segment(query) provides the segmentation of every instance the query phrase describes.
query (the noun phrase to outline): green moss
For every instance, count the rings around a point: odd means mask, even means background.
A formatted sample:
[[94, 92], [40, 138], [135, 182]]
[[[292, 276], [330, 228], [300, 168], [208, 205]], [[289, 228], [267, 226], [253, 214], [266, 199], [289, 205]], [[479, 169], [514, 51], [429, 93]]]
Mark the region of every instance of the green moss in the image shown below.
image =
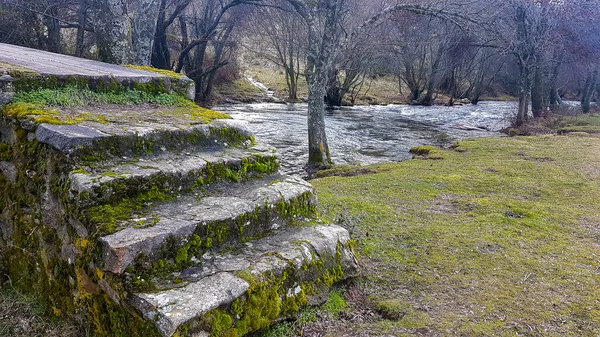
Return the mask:
[[408, 314], [414, 311], [412, 305], [406, 301], [399, 299], [387, 299], [385, 300], [374, 300], [377, 311], [386, 319], [397, 321], [402, 319]]
[[[73, 219], [85, 223], [80, 211], [69, 202], [70, 182], [67, 175], [75, 171], [70, 163], [55, 151], [36, 141], [27, 141], [27, 137], [20, 137], [16, 143], [2, 147], [6, 153], [10, 152], [10, 158], [17, 170], [16, 182], [12, 183], [0, 174], [0, 206], [3, 210], [1, 221], [11, 228], [11, 235], [5, 239], [10, 244], [8, 250], [3, 249], [1, 258], [7, 267], [6, 271], [12, 280], [19, 280], [13, 284], [25, 293], [35, 295], [40, 301], [49, 315], [67, 317], [77, 315], [77, 319], [90, 324], [90, 334], [100, 336], [159, 336], [158, 332], [152, 323], [147, 322], [124, 307], [116, 304], [107, 296], [100, 293], [99, 280], [105, 280], [122, 297], [124, 293], [121, 281], [94, 267], [102, 251], [95, 236], [79, 237], [69, 223]], [[54, 210], [51, 223], [45, 223], [49, 212], [41, 205], [49, 201], [58, 206]], [[73, 247], [75, 260], [61, 259], [63, 247]], [[158, 194], [149, 193], [146, 197], [155, 200]]]
[[194, 234], [188, 241], [185, 245], [178, 249], [175, 258], [175, 262], [179, 268], [184, 268], [190, 266], [191, 257], [198, 253], [202, 245], [202, 240], [198, 235]]
[[254, 154], [251, 157], [243, 158], [240, 164], [230, 164], [215, 162], [208, 162], [201, 172], [202, 176], [196, 179], [193, 188], [202, 188], [208, 185], [223, 181], [238, 182], [244, 181], [252, 177], [259, 177], [276, 172], [279, 167], [279, 162], [275, 156], [265, 156]]
[[211, 126], [210, 131], [210, 135], [218, 138], [229, 145], [234, 147], [238, 147], [249, 144], [254, 145], [256, 144], [255, 140], [253, 136], [248, 136], [236, 128], [222, 127], [216, 128]]
[[210, 319], [211, 331], [210, 335], [216, 337], [237, 336], [237, 331], [234, 335], [232, 331], [233, 327], [233, 320], [230, 315], [221, 310], [216, 310], [211, 314]]
[[368, 166], [376, 174], [325, 178], [310, 181], [317, 189], [320, 203], [319, 214], [329, 221], [334, 221], [342, 213], [353, 219], [359, 240], [356, 245], [364, 263], [371, 265], [361, 284], [366, 296], [406, 302], [414, 309], [397, 321], [382, 320], [364, 324], [363, 329], [387, 334], [424, 327], [432, 334], [445, 335], [449, 330], [464, 335], [507, 335], [529, 331], [542, 335], [593, 335], [600, 326], [596, 291], [600, 284], [595, 271], [600, 265], [593, 257], [599, 256], [598, 233], [593, 228], [600, 218], [597, 202], [600, 198], [600, 177], [597, 172], [600, 155], [600, 139], [593, 137], [540, 136], [536, 137], [502, 137], [459, 141], [459, 151], [442, 151], [446, 159], [442, 161], [411, 160], [400, 163]]
[[316, 208], [312, 200], [313, 196], [311, 192], [307, 192], [297, 198], [286, 201], [287, 200], [283, 199], [276, 203], [275, 206], [276, 212], [280, 215], [285, 218], [293, 218], [299, 216], [312, 216], [316, 215]]
[[183, 77], [185, 75], [176, 72], [164, 69], [160, 69], [149, 66], [133, 65], [124, 65], [127, 67], [139, 70], [142, 70], [156, 73], [167, 76], [172, 78], [179, 79]]
[[8, 161], [12, 160], [13, 157], [12, 148], [9, 144], [5, 143], [0, 143], [0, 161]]
[[0, 61], [0, 69], [7, 70], [8, 74], [14, 77], [21, 77], [27, 75], [36, 75], [39, 74], [35, 71], [31, 69], [24, 67], [11, 64], [6, 62]]
[[[211, 335], [218, 336], [225, 331], [236, 336], [242, 336], [269, 327], [277, 318], [294, 316], [303, 307], [307, 305], [307, 296], [314, 294], [315, 286], [322, 290], [325, 280], [330, 280], [333, 276], [339, 281], [338, 275], [343, 274], [336, 258], [332, 256], [311, 265], [310, 270], [304, 270], [298, 271], [290, 260], [290, 267], [283, 271], [280, 277], [269, 273], [256, 277], [248, 271], [240, 271], [235, 274], [249, 283], [250, 287], [243, 296], [235, 300], [227, 309], [221, 308], [206, 314], [205, 321], [211, 331], [219, 332]], [[297, 288], [296, 282], [302, 277], [299, 273], [310, 275], [322, 275], [316, 282], [304, 282], [296, 294], [290, 296], [288, 289]], [[333, 293], [330, 302], [331, 311], [338, 313], [347, 306], [341, 305]], [[324, 270], [322, 266], [325, 263], [333, 267]], [[231, 322], [227, 319], [220, 319], [226, 316], [232, 318]], [[218, 327], [214, 327], [215, 323], [219, 323]], [[220, 318], [215, 320], [215, 316]]]
[[135, 197], [125, 198], [115, 203], [95, 206], [91, 207], [87, 212], [87, 217], [91, 223], [97, 226], [96, 230], [98, 234], [103, 235], [114, 233], [120, 229], [119, 225], [123, 222], [131, 218], [132, 212], [141, 210], [147, 203], [154, 202], [162, 202], [172, 200], [175, 196], [166, 191], [155, 186], [147, 191], [139, 194]]
[[67, 120], [64, 122], [56, 118], [58, 116], [58, 112], [54, 109], [40, 106], [29, 103], [18, 103], [13, 103], [0, 108], [1, 112], [6, 116], [14, 118], [26, 118], [36, 122], [37, 123], [63, 124], [67, 124], [71, 121]]

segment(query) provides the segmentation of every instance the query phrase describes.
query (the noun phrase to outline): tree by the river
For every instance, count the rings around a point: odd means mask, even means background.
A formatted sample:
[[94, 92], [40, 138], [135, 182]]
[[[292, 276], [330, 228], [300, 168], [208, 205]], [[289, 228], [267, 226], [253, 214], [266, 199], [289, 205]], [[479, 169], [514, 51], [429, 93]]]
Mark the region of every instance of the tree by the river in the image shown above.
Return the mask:
[[331, 163], [324, 123], [325, 98], [330, 106], [354, 101], [363, 81], [385, 75], [396, 76], [399, 94], [413, 104], [433, 104], [438, 94], [445, 95], [450, 105], [459, 100], [468, 99], [475, 104], [485, 95], [508, 94], [519, 98], [519, 107], [515, 114], [515, 125], [523, 124], [528, 118], [543, 118], [551, 108], [561, 103], [562, 95], [581, 100], [582, 112], [589, 112], [598, 96], [600, 61], [600, 0], [551, 1], [547, 0], [470, 1], [350, 0], [5, 0], [0, 3], [0, 41], [122, 64], [151, 65], [184, 73], [196, 82], [197, 99], [207, 102], [211, 100], [217, 75], [226, 70], [235, 73], [236, 53], [244, 46], [280, 66], [286, 78], [289, 98], [295, 99], [299, 81], [306, 80], [308, 85], [309, 167], [319, 167]]

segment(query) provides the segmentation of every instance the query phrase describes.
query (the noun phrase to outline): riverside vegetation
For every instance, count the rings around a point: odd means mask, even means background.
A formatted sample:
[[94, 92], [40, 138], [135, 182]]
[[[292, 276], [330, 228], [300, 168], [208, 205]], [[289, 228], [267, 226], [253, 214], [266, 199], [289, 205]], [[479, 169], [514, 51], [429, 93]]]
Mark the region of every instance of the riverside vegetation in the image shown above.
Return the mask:
[[[322, 314], [316, 323], [302, 323], [302, 330], [323, 333], [329, 336], [410, 336], [416, 334], [429, 336], [448, 335], [489, 336], [597, 336], [600, 331], [600, 208], [600, 136], [579, 131], [591, 131], [598, 127], [599, 115], [575, 118], [564, 118], [560, 128], [563, 133], [572, 128], [578, 130], [564, 136], [550, 135], [488, 138], [460, 141], [447, 150], [424, 147], [414, 148], [415, 159], [410, 161], [359, 167], [343, 167], [321, 172], [322, 178], [311, 181], [319, 193], [320, 213], [327, 220], [341, 220], [357, 237], [363, 272], [344, 292], [348, 305], [337, 320]], [[287, 333], [295, 336], [299, 325], [288, 326]], [[436, 160], [426, 159], [425, 152], [434, 153]]]

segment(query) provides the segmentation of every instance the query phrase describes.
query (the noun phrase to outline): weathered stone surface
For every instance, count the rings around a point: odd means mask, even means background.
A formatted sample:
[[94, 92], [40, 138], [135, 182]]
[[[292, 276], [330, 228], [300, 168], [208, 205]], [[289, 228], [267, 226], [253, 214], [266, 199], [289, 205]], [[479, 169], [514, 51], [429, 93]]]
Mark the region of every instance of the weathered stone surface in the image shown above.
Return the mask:
[[[104, 78], [111, 79], [119, 83], [129, 84], [134, 83], [147, 83], [153, 80], [162, 80], [166, 88], [184, 95], [188, 95], [189, 99], [194, 100], [195, 91], [189, 89], [194, 87], [194, 82], [185, 76], [177, 78], [171, 77], [158, 73], [130, 68], [107, 63], [37, 50], [29, 48], [0, 43], [0, 62], [4, 62], [17, 67], [21, 67], [31, 71], [28, 76], [32, 78], [38, 77], [73, 78], [79, 78], [92, 81]], [[125, 54], [113, 55], [114, 59], [126, 60], [130, 57], [125, 50]], [[115, 46], [121, 50], [123, 46]]]
[[[111, 164], [105, 164], [100, 168], [94, 168], [92, 172], [70, 174], [71, 190], [78, 194], [85, 192], [86, 198], [98, 202], [112, 197], [114, 191], [102, 187], [102, 185], [118, 182], [122, 186], [119, 192], [128, 195], [133, 195], [141, 190], [155, 186], [177, 192], [193, 187], [197, 179], [203, 176], [205, 167], [209, 164], [216, 165], [225, 165], [229, 167], [239, 167], [242, 160], [247, 158], [251, 161], [257, 160], [253, 156], [277, 158], [269, 149], [253, 148], [246, 150], [234, 148], [215, 147], [215, 148], [192, 152], [177, 153], [166, 151], [147, 158], [141, 158], [136, 161], [118, 161]], [[251, 177], [255, 172], [245, 172], [241, 177]]]
[[102, 138], [108, 137], [109, 135], [92, 128], [76, 125], [62, 125], [42, 124], [36, 128], [36, 138], [41, 143], [47, 144], [64, 153], [68, 154], [79, 147], [92, 144], [95, 141]]
[[[145, 228], [134, 228], [137, 218], [130, 220], [127, 228], [111, 235], [105, 236], [100, 239], [104, 247], [103, 257], [105, 270], [115, 273], [120, 273], [126, 268], [131, 265], [138, 254], [143, 253], [147, 256], [152, 256], [158, 252], [169, 236], [179, 239], [186, 238], [194, 233], [198, 226], [205, 226], [212, 223], [223, 222], [229, 220], [234, 223], [237, 218], [250, 214], [258, 209], [262, 212], [270, 212], [274, 205], [282, 201], [289, 202], [297, 198], [301, 198], [308, 193], [313, 193], [313, 186], [298, 178], [273, 176], [265, 179], [258, 179], [245, 183], [228, 185], [222, 190], [214, 190], [210, 195], [199, 200], [194, 196], [183, 196], [172, 202], [164, 203], [146, 211], [159, 219], [158, 223], [151, 227]], [[281, 226], [281, 223], [263, 223], [260, 228], [247, 229], [250, 232], [263, 232]], [[310, 203], [317, 203], [314, 198]]]
[[[189, 323], [216, 308], [226, 306], [245, 293], [249, 286], [247, 282], [237, 277], [232, 273], [239, 272], [250, 273], [259, 280], [265, 275], [274, 275], [279, 278], [292, 262], [295, 278], [286, 291], [289, 297], [298, 294], [302, 282], [314, 282], [322, 273], [303, 272], [303, 266], [310, 265], [314, 258], [322, 259], [324, 264], [321, 272], [339, 263], [347, 277], [352, 275], [358, 267], [353, 252], [348, 246], [350, 238], [346, 230], [338, 226], [317, 225], [319, 226], [301, 226], [288, 228], [273, 235], [254, 242], [234, 253], [206, 255], [203, 262], [197, 267], [191, 267], [192, 273], [184, 271], [181, 275], [185, 285], [176, 289], [169, 289], [150, 294], [143, 293], [130, 295], [129, 301], [147, 319], [154, 322], [164, 336], [172, 336], [176, 329], [183, 324]], [[336, 256], [341, 256], [338, 262]]]
[[174, 289], [152, 294], [140, 294], [132, 296], [131, 301], [133, 306], [137, 308], [147, 320], [155, 322], [163, 336], [172, 336], [179, 326], [204, 313], [230, 303], [245, 292], [249, 287], [248, 282], [230, 273], [218, 273], [178, 289]]
[[249, 131], [246, 123], [241, 123], [230, 120], [216, 120], [208, 124], [198, 124], [192, 125], [176, 118], [168, 120], [143, 120], [144, 116], [140, 115], [138, 120], [134, 119], [130, 115], [126, 115], [121, 123], [117, 122], [104, 124], [95, 122], [85, 121], [75, 125], [58, 125], [42, 124], [37, 126], [36, 135], [38, 141], [48, 144], [67, 155], [76, 155], [82, 151], [88, 154], [100, 155], [118, 155], [120, 160], [122, 156], [145, 156], [168, 151], [184, 151], [190, 148], [205, 147], [229, 146], [228, 134], [237, 133], [248, 138], [253, 134]]
[[0, 68], [0, 106], [9, 103], [14, 96], [15, 92], [12, 83], [14, 79], [4, 71], [4, 73]]

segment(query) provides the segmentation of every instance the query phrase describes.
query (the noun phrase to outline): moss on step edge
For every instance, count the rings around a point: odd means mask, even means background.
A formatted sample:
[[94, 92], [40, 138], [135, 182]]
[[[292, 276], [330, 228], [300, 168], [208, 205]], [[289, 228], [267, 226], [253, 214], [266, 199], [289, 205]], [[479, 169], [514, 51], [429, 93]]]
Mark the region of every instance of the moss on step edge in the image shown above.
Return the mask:
[[[180, 151], [188, 147], [213, 146], [221, 144], [233, 147], [243, 148], [251, 145], [255, 145], [255, 140], [253, 136], [246, 135], [240, 129], [229, 127], [209, 127], [210, 131], [208, 135], [200, 129], [181, 131], [164, 131], [148, 134], [141, 136], [136, 134], [122, 137], [109, 137], [100, 139], [95, 142], [93, 146], [88, 146], [80, 148], [71, 155], [78, 158], [88, 166], [92, 166], [115, 157], [118, 158], [125, 156], [133, 158], [146, 155], [150, 155], [164, 150], [162, 149]], [[259, 161], [256, 165], [268, 164], [265, 162]], [[262, 168], [256, 166], [255, 169], [257, 171]], [[267, 170], [268, 166], [262, 169]]]
[[105, 124], [109, 123], [107, 116], [100, 114], [94, 114], [82, 112], [76, 115], [61, 113], [60, 108], [74, 108], [95, 105], [109, 105], [114, 104], [118, 105], [151, 104], [168, 107], [164, 112], [164, 116], [171, 116], [186, 120], [190, 123], [198, 123], [207, 124], [214, 120], [231, 118], [229, 115], [201, 107], [190, 101], [180, 96], [161, 92], [153, 92], [137, 87], [133, 90], [126, 90], [118, 93], [108, 92], [96, 92], [71, 86], [54, 89], [38, 89], [31, 91], [17, 93], [12, 99], [12, 103], [2, 108], [3, 114], [18, 119], [28, 119], [37, 123], [66, 124], [75, 124], [87, 121], [91, 121]]
[[131, 64], [129, 65], [125, 65], [126, 67], [134, 69], [152, 72], [167, 76], [175, 79], [179, 79], [183, 77], [185, 75], [170, 70], [155, 68], [150, 66], [146, 66], [136, 65]]
[[199, 260], [207, 251], [226, 248], [230, 247], [233, 242], [245, 242], [263, 237], [270, 232], [270, 226], [274, 219], [288, 220], [298, 217], [312, 217], [316, 216], [315, 207], [311, 202], [312, 193], [305, 193], [297, 198], [289, 201], [282, 200], [272, 207], [268, 203], [258, 207], [252, 212], [241, 215], [234, 220], [226, 221], [218, 221], [200, 225], [196, 228], [195, 233], [186, 238], [180, 238], [168, 237], [166, 242], [161, 248], [160, 253], [151, 257], [141, 253], [136, 257], [135, 264], [125, 270], [130, 276], [129, 288], [140, 292], [155, 291], [157, 287], [153, 279], [171, 280], [175, 283], [181, 282], [173, 273], [180, 272], [194, 264], [194, 257]]
[[[258, 277], [253, 276], [249, 271], [236, 272], [237, 276], [247, 281], [251, 285], [242, 297], [238, 298], [228, 305], [212, 310], [196, 321], [180, 326], [174, 336], [187, 336], [198, 331], [209, 331], [211, 337], [240, 337], [267, 328], [280, 319], [295, 316], [301, 308], [307, 305], [309, 297], [321, 294], [334, 284], [344, 279], [345, 275], [341, 263], [340, 254], [335, 256], [329, 256], [319, 259], [320, 263], [310, 263], [307, 268], [296, 269], [292, 261], [288, 261], [289, 267], [284, 270], [280, 276], [269, 272]], [[339, 242], [337, 250], [341, 249]], [[323, 266], [332, 266], [327, 269]]]
[[[187, 99], [189, 90], [194, 86], [194, 82], [182, 76], [168, 76], [160, 78], [153, 78], [146, 82], [142, 83], [130, 80], [117, 81], [114, 77], [110, 76], [95, 77], [71, 76], [41, 75], [34, 71], [12, 67], [8, 69], [8, 73], [15, 79], [12, 83], [17, 93], [28, 92], [43, 89], [57, 89], [65, 87], [73, 87], [81, 89], [87, 89], [101, 93], [121, 93], [128, 90], [134, 90], [142, 91], [153, 94], [160, 93], [171, 93], [176, 94]], [[1, 63], [0, 68], [4, 68]]]
[[[127, 227], [127, 221], [131, 219], [134, 212], [140, 211], [149, 203], [170, 201], [176, 198], [180, 191], [191, 191], [205, 188], [209, 185], [220, 182], [238, 182], [246, 180], [251, 177], [260, 177], [277, 171], [279, 164], [276, 157], [254, 154], [241, 160], [240, 164], [209, 163], [203, 168], [191, 174], [186, 181], [179, 177], [169, 177], [165, 175], [153, 176], [150, 181], [142, 181], [117, 178], [114, 172], [105, 172], [102, 176], [113, 176], [117, 179], [106, 182], [100, 183], [94, 192], [95, 197], [91, 198], [90, 192], [86, 191], [78, 196], [78, 204], [82, 207], [95, 202], [102, 201], [100, 205], [95, 205], [87, 210], [87, 218], [93, 227], [89, 229], [96, 232], [101, 236], [111, 234], [121, 229], [120, 225], [124, 223]], [[315, 209], [302, 204], [304, 200], [293, 201], [291, 205], [283, 203], [277, 206], [281, 215], [290, 216], [297, 214], [308, 214]]]

